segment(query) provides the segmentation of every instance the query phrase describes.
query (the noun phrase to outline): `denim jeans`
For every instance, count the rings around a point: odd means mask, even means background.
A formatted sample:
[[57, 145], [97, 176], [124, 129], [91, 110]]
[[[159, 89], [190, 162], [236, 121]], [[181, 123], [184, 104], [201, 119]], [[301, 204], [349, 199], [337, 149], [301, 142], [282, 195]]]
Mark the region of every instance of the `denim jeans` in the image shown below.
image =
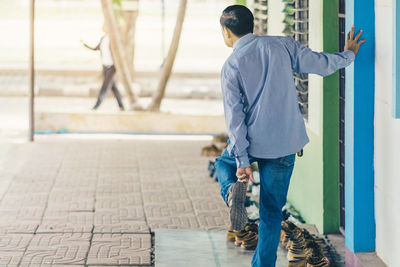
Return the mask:
[[[259, 235], [258, 244], [253, 256], [252, 263], [252, 267], [271, 267], [275, 266], [277, 250], [280, 238], [281, 224], [283, 218], [282, 209], [285, 204], [291, 176], [294, 166], [295, 158], [295, 154], [275, 159], [261, 159], [249, 156], [250, 163], [257, 161], [260, 174], [260, 214]], [[229, 156], [226, 149], [223, 154], [216, 159], [216, 168], [218, 180], [221, 186], [221, 195], [226, 203], [229, 192], [230, 188], [237, 181], [236, 172], [236, 165], [235, 158]]]

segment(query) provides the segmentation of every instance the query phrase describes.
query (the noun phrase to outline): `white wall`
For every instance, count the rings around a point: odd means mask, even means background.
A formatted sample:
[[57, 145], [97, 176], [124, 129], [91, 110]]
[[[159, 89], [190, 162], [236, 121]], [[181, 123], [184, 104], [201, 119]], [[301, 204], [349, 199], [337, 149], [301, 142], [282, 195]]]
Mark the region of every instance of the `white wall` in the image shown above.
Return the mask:
[[[309, 112], [308, 117], [307, 128], [316, 134], [320, 135], [322, 124], [322, 113], [323, 91], [323, 77], [313, 74], [309, 74]], [[323, 50], [323, 37], [322, 5], [322, 1], [314, 1], [310, 2], [309, 9], [309, 47], [313, 50], [319, 52]]]
[[275, 0], [272, 0], [268, 1], [268, 35], [273, 36], [282, 36], [283, 34], [284, 25], [283, 22], [284, 18], [284, 14], [282, 11], [285, 7], [283, 2], [279, 0], [279, 1]]
[[376, 59], [375, 119], [375, 207], [376, 229], [376, 250], [379, 257], [389, 266], [400, 266], [400, 192], [400, 119], [393, 119], [392, 114], [392, 43], [393, 39], [392, 28], [392, 0], [375, 0], [376, 24]]

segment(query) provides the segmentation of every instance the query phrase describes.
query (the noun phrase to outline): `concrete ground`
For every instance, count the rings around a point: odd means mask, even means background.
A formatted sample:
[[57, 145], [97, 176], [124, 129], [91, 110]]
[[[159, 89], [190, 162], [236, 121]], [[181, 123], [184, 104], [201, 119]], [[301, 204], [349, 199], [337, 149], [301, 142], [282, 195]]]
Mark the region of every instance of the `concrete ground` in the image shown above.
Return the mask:
[[[229, 224], [227, 207], [220, 198], [218, 185], [208, 177], [206, 167], [208, 159], [200, 156], [200, 148], [209, 143], [210, 136], [130, 136], [104, 135], [60, 135], [56, 136], [37, 136], [36, 143], [0, 143], [0, 197], [0, 266], [127, 266], [151, 265], [158, 255], [169, 255], [168, 250], [174, 247], [191, 248], [178, 240], [183, 234], [177, 230], [190, 230], [192, 254], [186, 253], [191, 266], [205, 266], [201, 251], [209, 251], [216, 266], [223, 266], [223, 259], [240, 256], [242, 261], [236, 261], [228, 266], [244, 266], [243, 261], [250, 263], [251, 253], [243, 254], [240, 248], [227, 247], [224, 241], [224, 231]], [[215, 237], [215, 242], [201, 245], [202, 236], [208, 233]], [[163, 263], [158, 261], [160, 266], [181, 266], [170, 261], [171, 257]]]
[[[167, 267], [172, 266], [176, 267], [197, 266], [221, 267], [242, 266], [250, 266], [253, 251], [249, 250], [245, 250], [235, 247], [233, 243], [227, 243], [225, 237], [225, 231], [177, 230], [161, 230], [155, 230], [155, 251], [156, 257], [155, 262], [155, 266], [160, 267]], [[278, 256], [277, 267], [287, 267], [286, 253], [283, 249], [278, 249]]]

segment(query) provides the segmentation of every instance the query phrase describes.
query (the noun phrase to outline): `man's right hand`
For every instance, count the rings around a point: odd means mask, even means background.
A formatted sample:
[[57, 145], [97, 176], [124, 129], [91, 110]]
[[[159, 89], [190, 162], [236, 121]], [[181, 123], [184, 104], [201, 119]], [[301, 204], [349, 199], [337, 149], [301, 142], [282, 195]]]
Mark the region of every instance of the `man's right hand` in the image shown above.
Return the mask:
[[361, 29], [358, 33], [354, 38], [355, 31], [355, 27], [353, 26], [352, 26], [351, 30], [347, 35], [347, 39], [344, 48], [344, 50], [349, 50], [353, 51], [355, 55], [357, 55], [359, 48], [366, 40], [365, 39], [361, 40], [359, 40], [360, 37], [363, 31]]
[[247, 185], [250, 179], [253, 182], [255, 182], [253, 175], [252, 169], [249, 167], [245, 167], [247, 168], [238, 168], [237, 171], [236, 175], [237, 177], [239, 182], [242, 182], [245, 183], [247, 187]]

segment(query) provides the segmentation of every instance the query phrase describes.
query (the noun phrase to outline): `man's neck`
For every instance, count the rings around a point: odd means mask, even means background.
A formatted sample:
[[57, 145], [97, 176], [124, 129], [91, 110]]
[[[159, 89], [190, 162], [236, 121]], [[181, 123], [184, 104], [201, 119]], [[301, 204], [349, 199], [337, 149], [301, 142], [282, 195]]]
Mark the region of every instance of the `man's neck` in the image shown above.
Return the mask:
[[235, 35], [232, 37], [232, 44], [234, 47], [235, 43], [242, 37], [239, 37]]

